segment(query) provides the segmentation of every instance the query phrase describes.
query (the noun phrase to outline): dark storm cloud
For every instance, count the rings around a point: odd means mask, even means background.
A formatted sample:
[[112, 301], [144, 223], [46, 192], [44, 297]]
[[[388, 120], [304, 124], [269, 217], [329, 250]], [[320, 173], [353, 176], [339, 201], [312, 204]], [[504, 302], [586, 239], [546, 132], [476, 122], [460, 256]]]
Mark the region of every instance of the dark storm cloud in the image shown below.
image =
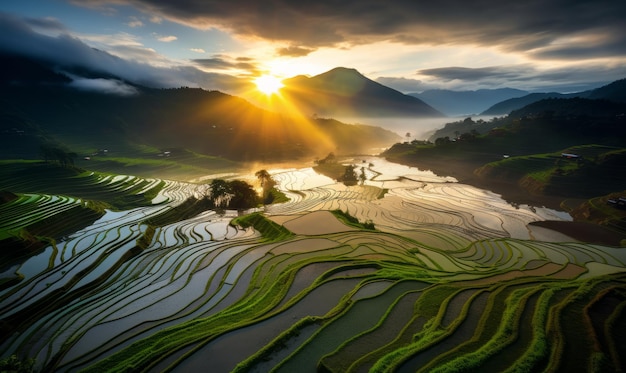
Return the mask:
[[[434, 1], [394, 0], [387, 1], [373, 0], [348, 1], [328, 0], [305, 1], [273, 0], [264, 1], [248, 0], [234, 1], [206, 0], [84, 0], [89, 5], [130, 4], [152, 14], [197, 27], [222, 27], [241, 35], [248, 35], [310, 47], [334, 46], [340, 43], [356, 44], [384, 40], [392, 40], [405, 43], [436, 44], [464, 44], [471, 43], [486, 46], [496, 46], [511, 51], [527, 51], [550, 46], [550, 52], [546, 56], [560, 56], [566, 59], [580, 45], [576, 40], [562, 41], [570, 34], [592, 33], [600, 36], [594, 51], [603, 56], [623, 55], [623, 49], [614, 47], [626, 45], [626, 1], [622, 0], [474, 0], [440, 0]], [[539, 52], [535, 56], [545, 56]]]
[[[6, 14], [0, 12], [0, 52], [21, 55], [39, 59], [48, 63], [53, 67], [62, 71], [79, 68], [114, 76], [120, 78], [111, 80], [91, 80], [74, 77], [73, 87], [84, 89], [99, 90], [110, 93], [125, 94], [129, 92], [124, 85], [119, 84], [122, 80], [150, 87], [166, 87], [197, 86], [207, 89], [213, 89], [231, 93], [238, 93], [241, 89], [248, 88], [248, 83], [238, 78], [223, 74], [204, 72], [192, 66], [157, 67], [137, 61], [123, 59], [101, 50], [92, 48], [78, 39], [66, 33], [53, 36], [36, 32], [32, 27], [35, 22]], [[116, 47], [117, 52], [125, 47]], [[241, 65], [249, 62], [240, 61]], [[135, 56], [138, 52], [133, 48]]]

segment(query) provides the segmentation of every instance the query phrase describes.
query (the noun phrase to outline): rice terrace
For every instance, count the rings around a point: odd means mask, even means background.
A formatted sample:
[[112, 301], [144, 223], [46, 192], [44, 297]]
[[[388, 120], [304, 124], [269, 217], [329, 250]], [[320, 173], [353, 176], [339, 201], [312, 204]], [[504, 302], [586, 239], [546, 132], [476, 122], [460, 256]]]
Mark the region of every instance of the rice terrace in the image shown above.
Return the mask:
[[187, 0], [0, 0], [0, 373], [281, 373], [626, 372], [626, 29], [624, 0], [377, 1]]
[[[510, 205], [496, 194], [413, 168], [370, 157], [364, 160], [365, 181], [348, 187], [308, 168], [273, 170], [270, 175], [289, 200], [242, 214], [229, 210], [194, 211], [189, 201], [197, 202], [209, 194], [209, 185], [86, 172], [67, 176], [61, 168], [39, 164], [41, 172], [50, 167], [50, 176], [37, 183], [3, 179], [1, 189], [24, 191], [0, 204], [0, 226], [4, 235], [18, 231], [61, 237], [2, 271], [1, 309], [3, 353], [33, 358], [37, 368], [46, 371], [138, 371], [287, 372], [302, 371], [353, 372], [378, 371], [532, 371], [621, 370], [623, 365], [626, 250], [579, 242], [565, 235], [528, 223], [545, 220], [570, 220], [569, 214], [550, 209]], [[3, 174], [18, 174], [23, 164], [0, 164]]]

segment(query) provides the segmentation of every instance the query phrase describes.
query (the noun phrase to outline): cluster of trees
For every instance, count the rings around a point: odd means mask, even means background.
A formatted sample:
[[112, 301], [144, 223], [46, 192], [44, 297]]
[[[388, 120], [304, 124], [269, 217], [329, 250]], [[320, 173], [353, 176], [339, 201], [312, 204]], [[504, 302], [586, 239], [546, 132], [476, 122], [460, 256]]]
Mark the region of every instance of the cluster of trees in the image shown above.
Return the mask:
[[473, 129], [469, 132], [461, 133], [459, 131], [455, 131], [455, 138], [453, 141], [449, 136], [441, 137], [437, 138], [434, 143], [437, 147], [443, 145], [456, 141], [471, 141], [481, 134], [475, 129]]
[[228, 181], [220, 179], [214, 179], [210, 185], [211, 191], [208, 197], [216, 208], [246, 209], [256, 207], [260, 202], [259, 197], [253, 187], [245, 181], [237, 180]]
[[365, 171], [365, 167], [360, 167], [360, 173], [357, 174], [357, 166], [352, 164], [348, 165], [343, 165], [338, 163], [335, 155], [331, 151], [324, 159], [314, 161], [318, 165], [314, 167], [315, 171], [341, 182], [348, 186], [357, 185], [358, 183], [363, 184], [367, 178]]
[[341, 180], [345, 185], [350, 186], [355, 185], [359, 182], [362, 186], [367, 179], [365, 172], [365, 167], [361, 167], [357, 176], [357, 166], [350, 164], [352, 165], [346, 165], [344, 174]]
[[241, 180], [234, 180], [228, 181], [220, 179], [213, 180], [210, 185], [211, 191], [208, 197], [216, 208], [246, 209], [255, 207], [262, 203], [268, 204], [273, 202], [273, 198], [272, 189], [275, 187], [276, 183], [271, 176], [268, 171], [263, 169], [256, 172], [255, 175], [258, 179], [262, 188], [262, 196], [258, 195], [253, 186], [246, 182]]
[[65, 167], [74, 166], [74, 161], [77, 157], [76, 153], [68, 151], [57, 145], [50, 143], [44, 143], [40, 145], [40, 153], [45, 162], [53, 161], [51, 162], [58, 162], [61, 166]]

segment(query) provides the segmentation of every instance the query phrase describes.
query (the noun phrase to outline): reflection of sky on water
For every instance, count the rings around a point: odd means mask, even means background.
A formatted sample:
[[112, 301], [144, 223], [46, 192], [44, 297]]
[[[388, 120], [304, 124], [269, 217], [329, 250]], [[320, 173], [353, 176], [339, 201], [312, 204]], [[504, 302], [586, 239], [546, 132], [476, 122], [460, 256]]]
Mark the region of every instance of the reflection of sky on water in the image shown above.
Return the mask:
[[[361, 221], [372, 220], [377, 227], [404, 230], [424, 228], [424, 224], [437, 224], [442, 233], [460, 235], [470, 239], [497, 237], [509, 237], [523, 239], [534, 238], [527, 226], [530, 222], [542, 220], [571, 220], [569, 214], [542, 207], [534, 207], [526, 205], [513, 206], [493, 192], [468, 185], [457, 183], [454, 178], [436, 175], [430, 171], [422, 171], [417, 168], [396, 164], [377, 157], [364, 157], [344, 160], [340, 163], [357, 165], [357, 174], [361, 167], [365, 167], [369, 178], [364, 185], [387, 189], [386, 198], [378, 199], [359, 186], [347, 187], [324, 176], [316, 174], [311, 168], [273, 173], [280, 187], [285, 190], [296, 190], [304, 192], [306, 196], [288, 203], [267, 207], [269, 214], [289, 214], [340, 208], [348, 211]], [[400, 197], [399, 201], [392, 197]]]
[[[234, 289], [234, 284], [269, 253], [273, 255], [282, 254], [274, 244], [256, 247], [258, 233], [251, 229], [243, 230], [228, 225], [237, 212], [229, 211], [224, 217], [209, 211], [188, 219], [157, 228], [150, 245], [122, 266], [100, 292], [81, 300], [86, 306], [77, 306], [77, 312], [71, 316], [72, 328], [64, 328], [64, 311], [34, 323], [28, 331], [45, 330], [38, 343], [45, 347], [32, 353], [44, 361], [58, 351], [63, 341], [81, 338], [64, 356], [62, 365], [74, 358], [81, 359], [85, 352], [97, 350], [104, 338], [114, 338], [139, 325], [153, 332], [180, 321], [209, 314], [241, 297], [245, 288]], [[378, 235], [361, 248], [364, 252], [406, 251], [405, 240], [394, 241], [400, 236], [415, 240], [424, 261], [431, 260], [450, 272], [457, 269], [457, 263], [443, 253], [463, 249], [479, 240], [511, 238], [563, 241], [563, 236], [546, 229], [529, 230], [528, 223], [540, 220], [572, 220], [567, 213], [528, 205], [512, 206], [495, 193], [457, 182], [451, 178], [373, 157], [346, 161], [357, 166], [357, 172], [365, 166], [368, 179], [364, 186], [346, 186], [316, 172], [311, 168], [270, 170], [279, 187], [293, 198], [288, 202], [264, 207], [268, 216], [293, 215], [322, 230], [321, 214], [307, 214], [314, 211], [340, 209], [348, 212], [362, 222], [371, 220], [378, 230], [396, 235]], [[136, 240], [147, 230], [144, 220], [176, 206], [190, 196], [200, 196], [207, 192], [207, 186], [168, 181], [157, 199], [164, 203], [143, 208], [117, 212], [108, 211], [92, 225], [57, 242], [56, 251], [51, 247], [26, 261], [18, 270], [25, 275], [20, 289], [4, 299], [15, 309], [20, 309], [65, 284], [82, 270], [91, 268], [74, 288], [92, 282], [110, 268], [136, 244]], [[326, 248], [312, 237], [279, 245], [283, 249], [298, 249], [307, 252]], [[350, 250], [363, 239], [357, 231], [334, 233], [339, 236], [347, 234], [342, 250]], [[367, 296], [385, 289], [390, 284], [382, 282], [364, 287], [357, 297]], [[30, 338], [28, 332], [7, 341], [12, 347]], [[299, 236], [324, 234], [323, 230]], [[529, 241], [511, 241], [523, 246]], [[153, 319], [154, 327], [144, 323]], [[384, 197], [380, 188], [388, 189]], [[53, 268], [47, 268], [53, 257]], [[122, 344], [133, 342], [132, 337]], [[56, 332], [56, 340], [49, 339]], [[537, 246], [545, 243], [533, 241]]]
[[367, 166], [371, 162], [373, 165], [372, 169], [382, 174], [374, 178], [374, 180], [379, 181], [392, 180], [400, 178], [404, 178], [416, 181], [433, 182], [457, 182], [455, 178], [447, 176], [440, 176], [428, 170], [427, 171], [421, 170], [415, 167], [412, 167], [390, 162], [382, 158], [366, 158], [363, 165]]

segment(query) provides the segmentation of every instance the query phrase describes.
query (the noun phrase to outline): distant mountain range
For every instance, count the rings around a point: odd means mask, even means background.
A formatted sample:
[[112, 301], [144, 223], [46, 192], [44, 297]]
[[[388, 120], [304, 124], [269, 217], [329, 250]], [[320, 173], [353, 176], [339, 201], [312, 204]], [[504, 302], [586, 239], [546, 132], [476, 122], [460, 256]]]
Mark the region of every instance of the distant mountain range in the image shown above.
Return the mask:
[[505, 100], [494, 105], [481, 113], [481, 115], [502, 115], [509, 114], [511, 111], [518, 110], [528, 105], [545, 99], [558, 98], [577, 98], [600, 99], [619, 102], [626, 102], [626, 79], [622, 79], [599, 88], [582, 92], [567, 94], [563, 94], [554, 92], [548, 93], [533, 93], [521, 97]]
[[367, 78], [354, 69], [339, 67], [314, 77], [298, 76], [284, 80], [281, 93], [289, 103], [299, 108], [301, 112], [324, 117], [345, 118], [416, 117], [420, 118], [433, 117], [441, 117], [446, 116], [418, 98], [404, 94]]
[[530, 92], [511, 88], [502, 88], [498, 89], [484, 89], [469, 91], [456, 91], [439, 89], [427, 90], [421, 93], [409, 93], [409, 95], [420, 99], [448, 116], [475, 115], [484, 111], [488, 108], [502, 101], [527, 95]]
[[[278, 109], [274, 112], [264, 110], [241, 98], [219, 92], [188, 88], [158, 89], [139, 86], [110, 75], [75, 68], [69, 72], [60, 70], [46, 62], [17, 56], [0, 55], [0, 134], [0, 158], [35, 158], [41, 143], [57, 142], [77, 152], [88, 153], [99, 149], [116, 148], [132, 153], [144, 149], [184, 148], [204, 155], [219, 156], [234, 160], [281, 160], [324, 155], [330, 151], [344, 154], [366, 152], [376, 147], [385, 147], [398, 140], [398, 134], [380, 127], [347, 124], [329, 118], [418, 118], [445, 117], [442, 113], [418, 98], [404, 94], [366, 78], [355, 69], [337, 68], [313, 77], [299, 76], [285, 80], [281, 93], [286, 101], [300, 109], [305, 115], [297, 119], [286, 115]], [[530, 94], [500, 102], [482, 113], [495, 115], [506, 114], [548, 97], [579, 97], [626, 102], [626, 80], [621, 80], [597, 89], [570, 95], [553, 93]], [[497, 98], [524, 94], [520, 90], [503, 89], [458, 92], [450, 91], [429, 91], [419, 94], [431, 100], [439, 99], [440, 105], [451, 113], [453, 103], [462, 108], [489, 103]], [[465, 133], [465, 123], [459, 128], [447, 128], [454, 133]], [[540, 106], [544, 111], [551, 103]]]

